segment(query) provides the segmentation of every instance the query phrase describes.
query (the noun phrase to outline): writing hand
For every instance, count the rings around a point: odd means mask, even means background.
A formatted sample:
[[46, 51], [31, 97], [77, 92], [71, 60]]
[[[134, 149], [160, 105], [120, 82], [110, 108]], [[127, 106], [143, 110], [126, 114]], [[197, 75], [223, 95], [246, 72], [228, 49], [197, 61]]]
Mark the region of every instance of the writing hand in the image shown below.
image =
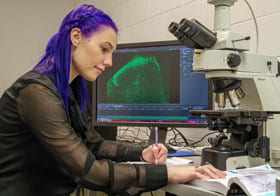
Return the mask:
[[152, 145], [148, 146], [147, 148], [143, 150], [142, 155], [145, 161], [152, 163], [155, 163], [157, 157], [157, 163], [159, 164], [163, 164], [165, 163], [167, 158], [168, 152], [167, 148], [162, 144], [158, 144], [158, 146]]

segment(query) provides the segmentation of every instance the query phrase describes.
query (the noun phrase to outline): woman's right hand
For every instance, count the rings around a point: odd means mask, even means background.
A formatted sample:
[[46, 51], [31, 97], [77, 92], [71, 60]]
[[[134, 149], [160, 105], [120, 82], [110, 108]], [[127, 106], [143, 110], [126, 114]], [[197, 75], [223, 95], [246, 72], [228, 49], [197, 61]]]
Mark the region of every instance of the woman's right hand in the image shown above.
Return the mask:
[[206, 165], [197, 167], [193, 166], [169, 166], [167, 167], [168, 177], [168, 181], [171, 183], [175, 183], [175, 184], [188, 182], [189, 181], [193, 179], [212, 179], [223, 178], [226, 176], [225, 172], [223, 172], [219, 170], [211, 165]]

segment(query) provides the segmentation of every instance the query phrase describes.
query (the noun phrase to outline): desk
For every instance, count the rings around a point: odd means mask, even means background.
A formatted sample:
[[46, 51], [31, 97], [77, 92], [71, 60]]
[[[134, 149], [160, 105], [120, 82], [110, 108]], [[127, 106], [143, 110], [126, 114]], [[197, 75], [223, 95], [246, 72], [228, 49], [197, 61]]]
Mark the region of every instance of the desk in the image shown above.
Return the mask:
[[160, 188], [163, 190], [170, 193], [174, 194], [178, 196], [206, 196], [204, 195], [211, 196], [221, 196], [221, 194], [210, 191], [204, 189], [199, 187], [186, 184], [171, 184], [169, 183], [166, 187]]

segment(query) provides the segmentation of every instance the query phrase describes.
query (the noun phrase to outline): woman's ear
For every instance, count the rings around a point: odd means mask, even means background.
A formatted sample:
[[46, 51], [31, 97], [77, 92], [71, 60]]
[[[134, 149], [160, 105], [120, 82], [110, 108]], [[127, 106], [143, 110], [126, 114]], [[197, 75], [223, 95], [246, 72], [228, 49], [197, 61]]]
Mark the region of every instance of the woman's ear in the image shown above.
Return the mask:
[[78, 28], [73, 28], [72, 30], [71, 28], [70, 37], [71, 41], [73, 45], [73, 46], [77, 47], [80, 43], [82, 40], [82, 33], [80, 29]]

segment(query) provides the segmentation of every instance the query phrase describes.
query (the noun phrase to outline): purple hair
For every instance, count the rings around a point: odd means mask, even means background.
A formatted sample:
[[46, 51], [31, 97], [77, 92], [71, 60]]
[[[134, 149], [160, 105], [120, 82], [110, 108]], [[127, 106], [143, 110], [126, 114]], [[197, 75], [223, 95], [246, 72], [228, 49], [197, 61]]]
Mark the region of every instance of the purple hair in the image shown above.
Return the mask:
[[[71, 50], [72, 44], [70, 38], [70, 33], [72, 28], [79, 28], [85, 37], [90, 37], [94, 32], [98, 32], [103, 26], [107, 26], [113, 28], [117, 34], [118, 30], [116, 25], [112, 19], [106, 14], [102, 11], [96, 8], [92, 5], [83, 4], [74, 9], [67, 14], [63, 20], [58, 32], [50, 39], [47, 45], [45, 53], [41, 59], [38, 63], [33, 69], [37, 69], [43, 67], [45, 71], [44, 71], [39, 74], [50, 74], [53, 79], [58, 90], [60, 94], [63, 99], [67, 111], [69, 111], [69, 81], [71, 58]], [[78, 101], [80, 108], [84, 113], [87, 107], [89, 110], [91, 106], [86, 86], [85, 81], [81, 76], [78, 76], [72, 83], [75, 89], [75, 93], [78, 97]]]

